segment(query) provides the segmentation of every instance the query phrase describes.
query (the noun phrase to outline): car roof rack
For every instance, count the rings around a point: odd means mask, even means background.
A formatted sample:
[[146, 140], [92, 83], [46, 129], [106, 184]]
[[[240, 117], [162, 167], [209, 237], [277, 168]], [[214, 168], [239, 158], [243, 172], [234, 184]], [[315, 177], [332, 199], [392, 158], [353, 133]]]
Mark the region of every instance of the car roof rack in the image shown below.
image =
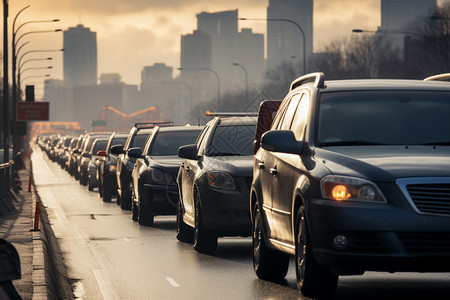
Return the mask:
[[172, 125], [175, 124], [171, 121], [150, 121], [148, 122], [138, 122], [134, 124], [134, 127], [141, 129], [144, 128], [152, 128], [156, 126]]
[[206, 116], [223, 117], [233, 117], [250, 116], [258, 116], [258, 113], [256, 112], [214, 112], [206, 111]]
[[313, 73], [307, 74], [298, 78], [293, 81], [290, 87], [290, 91], [306, 83], [310, 82], [314, 82], [314, 86], [317, 88], [323, 88], [325, 87], [324, 82], [325, 81], [324, 74], [323, 72], [315, 72], [317, 73]]
[[424, 81], [450, 81], [450, 73], [442, 73], [444, 74], [439, 74], [428, 77], [423, 80]]

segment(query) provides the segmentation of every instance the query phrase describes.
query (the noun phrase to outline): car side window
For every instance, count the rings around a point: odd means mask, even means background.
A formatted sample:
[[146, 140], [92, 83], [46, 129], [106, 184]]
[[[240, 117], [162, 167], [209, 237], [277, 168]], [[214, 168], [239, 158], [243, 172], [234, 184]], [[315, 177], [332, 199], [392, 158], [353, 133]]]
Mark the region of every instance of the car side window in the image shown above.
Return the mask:
[[290, 128], [294, 133], [295, 137], [298, 141], [303, 140], [304, 136], [305, 128], [307, 121], [309, 111], [310, 101], [310, 96], [308, 93], [304, 93], [300, 100], [300, 103], [299, 103], [295, 112]]
[[205, 127], [201, 133], [196, 143], [197, 145], [197, 154], [200, 155], [204, 155], [206, 146], [206, 138], [208, 131], [209, 133], [210, 126], [205, 126]]
[[124, 145], [123, 149], [126, 150], [128, 149], [134, 136], [136, 131], [134, 129], [129, 133], [126, 143]]
[[271, 130], [277, 129], [281, 129], [279, 127], [282, 122], [283, 116], [284, 118], [284, 113], [290, 102], [291, 98], [286, 98], [282, 103], [276, 114], [271, 127]]
[[278, 125], [279, 129], [285, 130], [289, 130], [291, 127], [293, 117], [297, 110], [298, 105], [303, 95], [302, 93], [298, 93], [300, 94], [295, 94], [292, 98], [287, 108], [280, 126], [279, 127]]

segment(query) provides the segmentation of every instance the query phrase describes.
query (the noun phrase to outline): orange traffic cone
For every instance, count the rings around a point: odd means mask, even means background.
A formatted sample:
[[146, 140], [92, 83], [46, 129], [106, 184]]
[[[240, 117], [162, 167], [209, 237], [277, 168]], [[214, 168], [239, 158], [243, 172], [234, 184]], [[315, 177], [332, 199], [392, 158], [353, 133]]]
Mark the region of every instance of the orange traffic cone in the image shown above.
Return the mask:
[[31, 174], [29, 177], [28, 188], [28, 192], [31, 192], [32, 176]]
[[34, 221], [34, 228], [30, 229], [30, 231], [40, 231], [39, 226], [39, 202], [36, 202], [36, 207]]

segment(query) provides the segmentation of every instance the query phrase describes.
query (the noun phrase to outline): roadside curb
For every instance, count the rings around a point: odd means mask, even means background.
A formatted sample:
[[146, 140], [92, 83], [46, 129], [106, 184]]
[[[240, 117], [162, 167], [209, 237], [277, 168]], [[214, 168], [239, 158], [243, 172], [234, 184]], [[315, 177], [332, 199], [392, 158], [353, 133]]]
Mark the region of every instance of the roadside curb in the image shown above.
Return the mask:
[[[74, 299], [71, 282], [73, 281], [67, 275], [66, 265], [63, 260], [60, 248], [51, 226], [45, 207], [42, 202], [36, 188], [33, 175], [31, 184], [32, 190], [33, 220], [37, 202], [39, 202], [39, 227], [40, 231], [33, 231], [33, 268], [32, 273], [33, 295], [33, 300], [60, 299]], [[31, 174], [33, 174], [32, 163], [30, 159], [30, 164]]]

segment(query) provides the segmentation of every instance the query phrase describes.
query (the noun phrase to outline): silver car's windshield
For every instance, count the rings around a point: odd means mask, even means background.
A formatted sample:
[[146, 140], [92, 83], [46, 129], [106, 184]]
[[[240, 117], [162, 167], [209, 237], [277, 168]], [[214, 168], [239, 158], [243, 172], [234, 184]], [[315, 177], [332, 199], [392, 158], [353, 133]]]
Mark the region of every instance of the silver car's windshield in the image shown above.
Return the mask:
[[318, 138], [320, 146], [360, 145], [450, 145], [450, 95], [446, 92], [424, 91], [357, 91], [349, 92], [325, 93], [321, 96], [318, 127]]

